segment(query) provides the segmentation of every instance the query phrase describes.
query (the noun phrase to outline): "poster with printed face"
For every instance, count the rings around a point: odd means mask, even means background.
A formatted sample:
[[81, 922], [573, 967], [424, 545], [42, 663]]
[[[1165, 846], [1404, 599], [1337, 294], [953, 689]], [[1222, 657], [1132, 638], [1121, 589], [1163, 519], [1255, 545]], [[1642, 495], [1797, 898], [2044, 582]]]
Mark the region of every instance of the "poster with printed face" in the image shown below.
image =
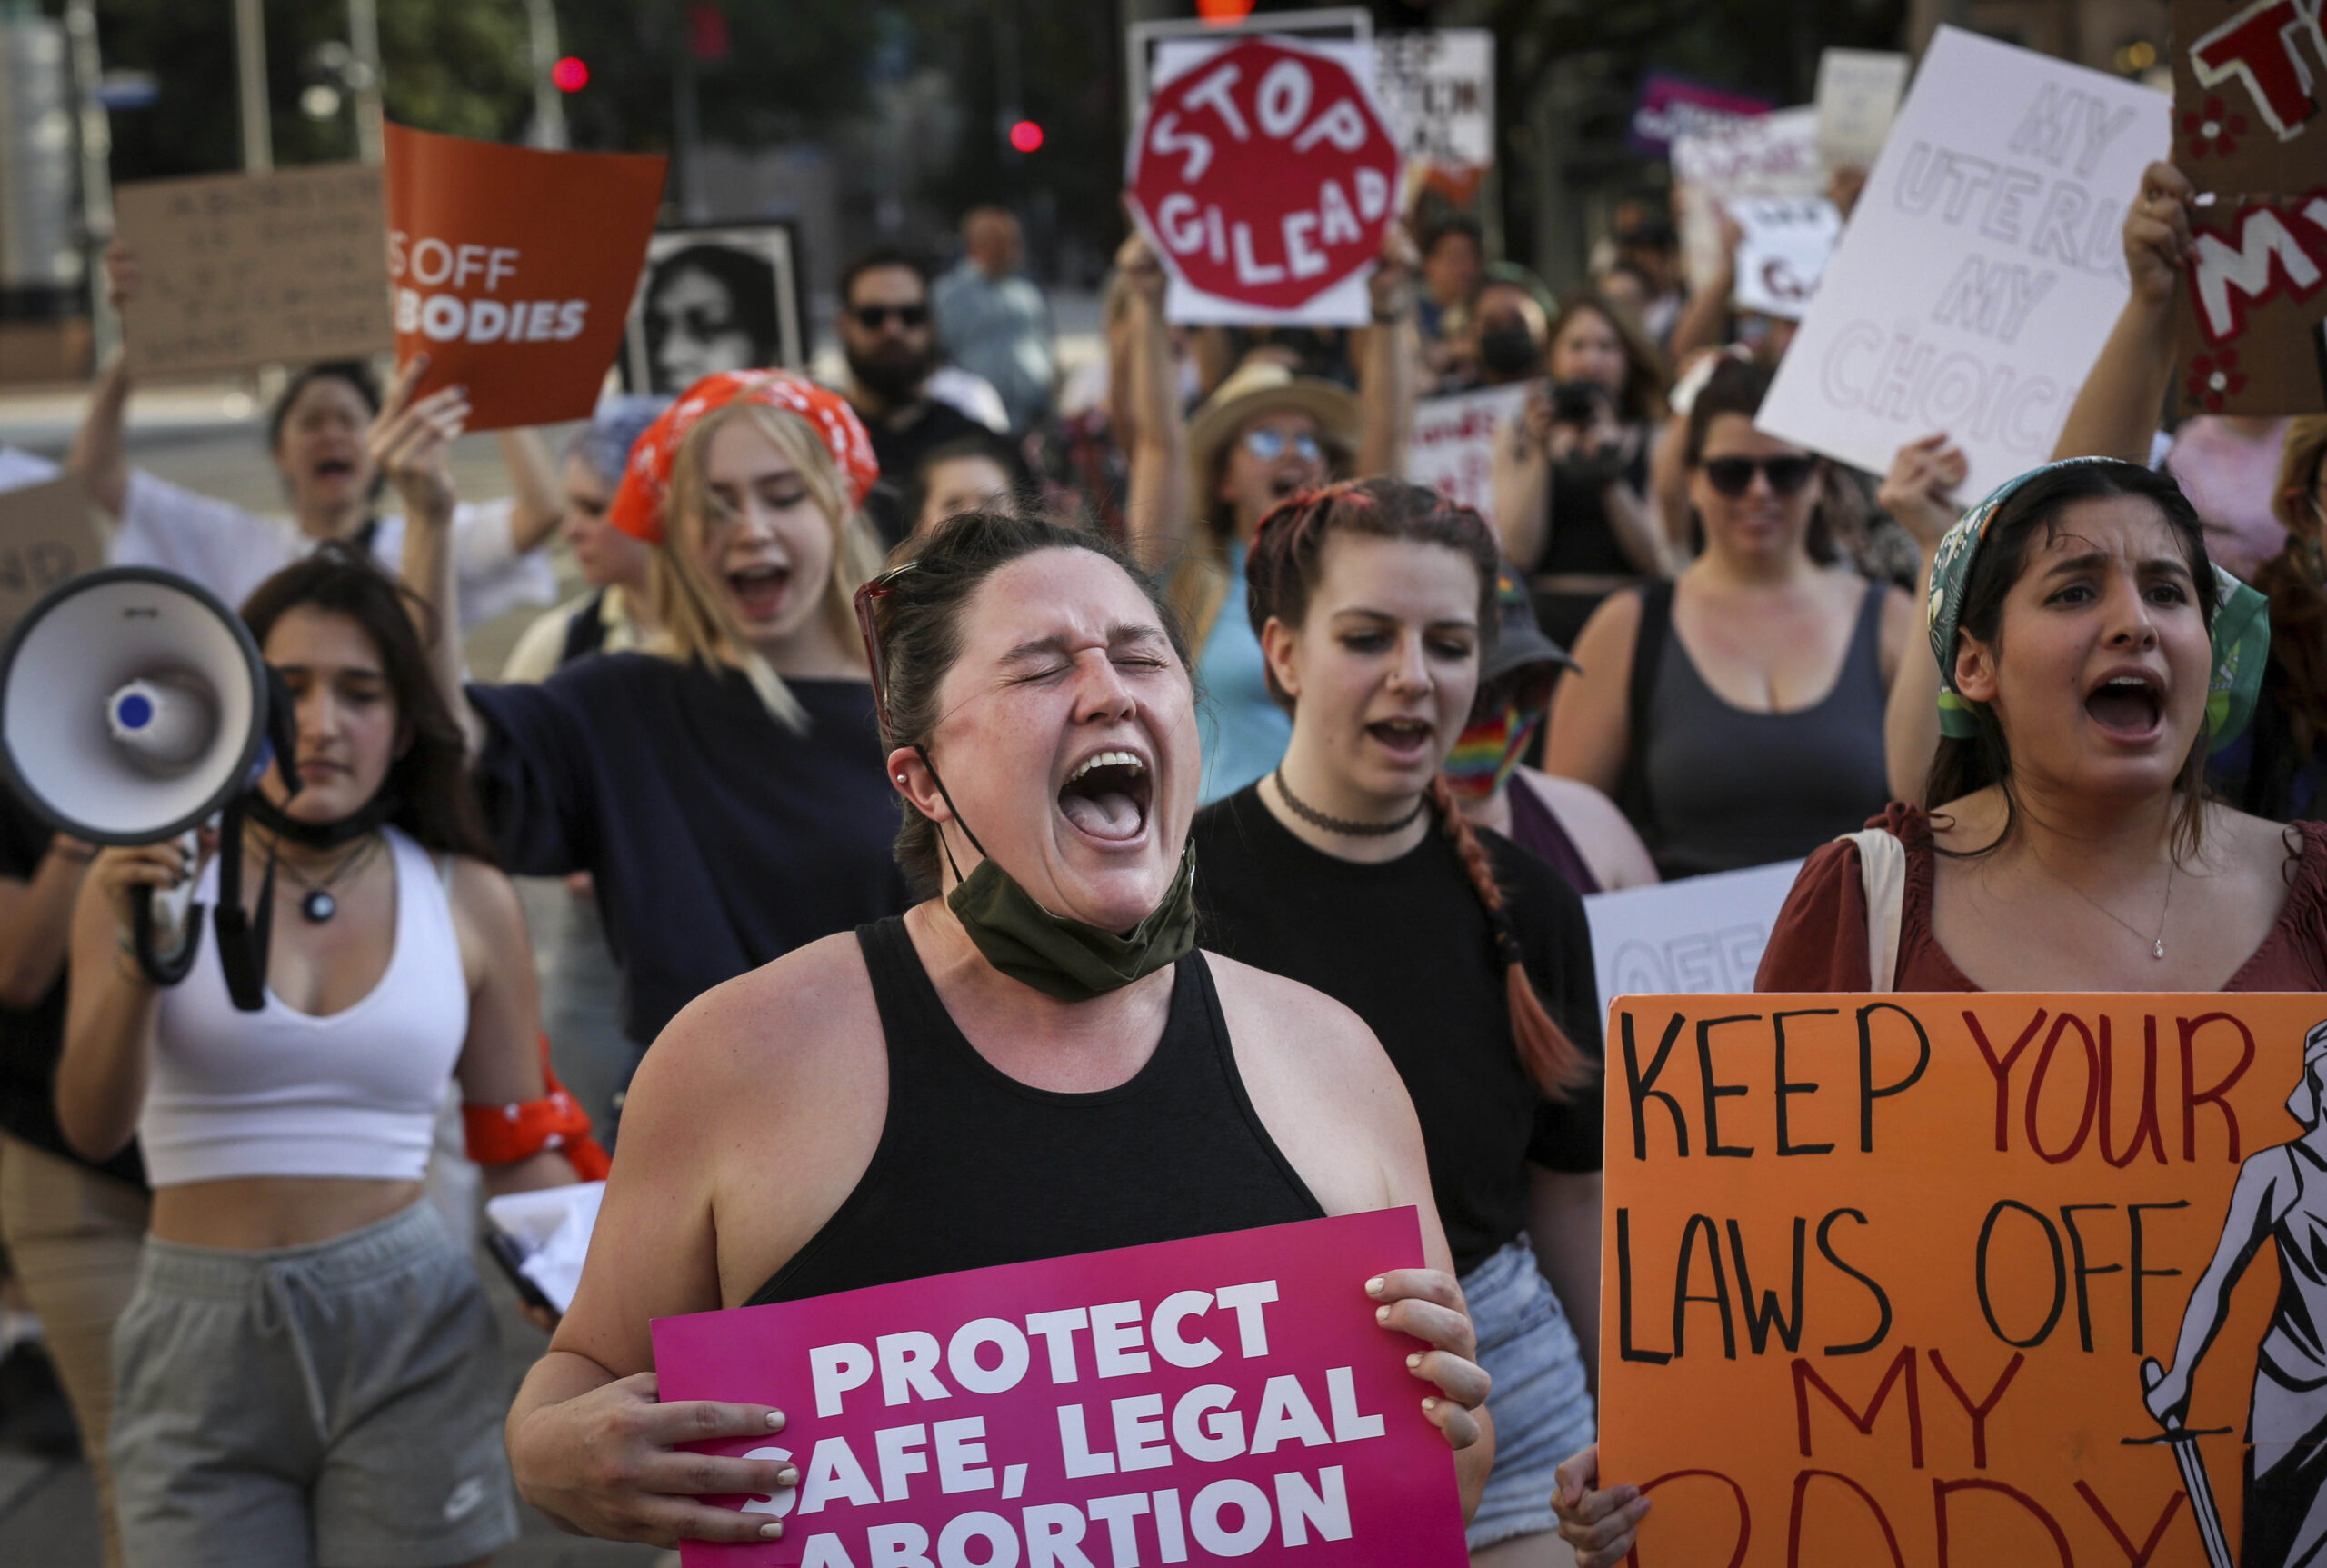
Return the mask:
[[125, 343], [131, 374], [141, 376], [215, 371], [367, 356], [391, 345], [382, 170], [357, 164], [335, 164], [252, 175], [205, 175], [129, 184], [114, 192], [117, 239], [135, 258], [139, 283], [125, 311]]
[[1877, 474], [1886, 471], [1901, 444], [1942, 430], [1965, 453], [1971, 471], [1958, 493], [1973, 497], [2048, 459], [2071, 405], [2128, 296], [2120, 228], [2146, 165], [2167, 148], [2170, 104], [2163, 95], [2116, 77], [1945, 26], [1935, 36], [1756, 422], [1763, 431]]
[[432, 360], [418, 394], [457, 384], [468, 388], [473, 431], [588, 417], [618, 350], [663, 189], [666, 160], [660, 156], [545, 151], [433, 135], [392, 125], [386, 127], [387, 251], [397, 355], [402, 363], [424, 351]]
[[626, 328], [623, 363], [624, 386], [627, 392], [674, 396], [705, 375], [746, 368], [805, 366], [806, 345], [795, 226], [788, 222], [762, 225], [666, 230], [654, 235]]
[[1673, 144], [1671, 165], [1680, 197], [1680, 223], [1685, 264], [1695, 287], [1717, 276], [1723, 257], [1719, 212], [1723, 204], [1739, 197], [1765, 196], [1807, 199], [1820, 195], [1826, 178], [1816, 150], [1816, 110], [1806, 106], [1734, 122], [1703, 135], [1683, 135]]
[[78, 480], [60, 480], [0, 491], [0, 635], [5, 635], [45, 594], [64, 583], [105, 564], [105, 543], [85, 489]]
[[1644, 1485], [1654, 1501], [1637, 1553], [1656, 1568], [1797, 1568], [1801, 1565], [2284, 1568], [2327, 1553], [2327, 999], [2315, 994], [1956, 994], [1630, 996], [1613, 1004], [1608, 1041], [1601, 1406], [1602, 1478]]
[[1417, 400], [1405, 448], [1404, 476], [1413, 483], [1435, 488], [1453, 501], [1475, 510], [1491, 524], [1494, 522], [1493, 473], [1495, 439], [1523, 411], [1533, 382]]
[[1222, 44], [1174, 39], [1159, 47], [1154, 91], [1134, 133], [1126, 175], [1133, 211], [1170, 274], [1164, 313], [1173, 323], [1359, 325], [1371, 317], [1368, 279], [1395, 215], [1401, 163], [1396, 144], [1374, 95], [1372, 45], [1301, 45], [1285, 38], [1258, 37]]
[[1415, 1211], [1404, 1208], [956, 1273], [796, 1302], [657, 1320], [653, 1331], [661, 1398], [763, 1402], [786, 1413], [780, 1436], [696, 1444], [703, 1451], [789, 1462], [800, 1471], [799, 1486], [764, 1497], [704, 1500], [784, 1522], [781, 1539], [746, 1544], [683, 1543], [685, 1568], [829, 1568], [1243, 1561], [1293, 1568], [1464, 1568], [1467, 1559], [1451, 1452], [1419, 1404], [1431, 1393], [1404, 1364], [1418, 1343], [1379, 1325], [1364, 1283], [1385, 1269], [1419, 1266], [1423, 1257]]
[[2178, 402], [2185, 413], [2272, 415], [2327, 412], [2327, 294], [2319, 287], [2327, 272], [2327, 136], [2320, 97], [2327, 89], [2327, 49], [2315, 6], [2291, 0], [2177, 0], [2173, 7], [2174, 162], [2200, 190], [2218, 198], [2192, 214], [2196, 249], [2179, 316]]

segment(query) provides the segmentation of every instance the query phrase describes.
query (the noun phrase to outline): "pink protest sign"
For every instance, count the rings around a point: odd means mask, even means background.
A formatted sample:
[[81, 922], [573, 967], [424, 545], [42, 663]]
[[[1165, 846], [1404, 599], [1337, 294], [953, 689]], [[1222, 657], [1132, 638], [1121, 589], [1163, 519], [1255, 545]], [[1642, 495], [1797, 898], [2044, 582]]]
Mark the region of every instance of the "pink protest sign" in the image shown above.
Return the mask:
[[684, 1568], [1116, 1568], [1232, 1558], [1304, 1568], [1394, 1563], [1403, 1568], [1463, 1568], [1467, 1561], [1451, 1452], [1419, 1408], [1429, 1391], [1404, 1366], [1417, 1342], [1378, 1326], [1363, 1282], [1384, 1270], [1423, 1263], [1415, 1211], [1404, 1208], [925, 1278], [810, 1300], [657, 1320], [653, 1335], [662, 1398], [765, 1402], [788, 1416], [780, 1435], [695, 1445], [707, 1452], [794, 1461], [802, 1483], [772, 1497], [705, 1500], [784, 1520], [782, 1540], [752, 1544], [684, 1543]]

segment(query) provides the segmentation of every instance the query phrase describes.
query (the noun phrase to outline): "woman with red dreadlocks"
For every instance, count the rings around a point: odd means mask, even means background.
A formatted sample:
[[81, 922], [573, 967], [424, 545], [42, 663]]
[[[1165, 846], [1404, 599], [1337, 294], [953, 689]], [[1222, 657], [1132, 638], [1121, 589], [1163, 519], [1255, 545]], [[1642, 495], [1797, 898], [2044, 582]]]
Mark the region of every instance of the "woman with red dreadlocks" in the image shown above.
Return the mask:
[[1209, 945], [1243, 962], [1306, 983], [1350, 1006], [1376, 1033], [1403, 1078], [1422, 1123], [1433, 1192], [1493, 1385], [1489, 1403], [1500, 1435], [1497, 1463], [1470, 1533], [1473, 1563], [1504, 1568], [1560, 1562], [1550, 1501], [1554, 1464], [1595, 1424], [1587, 1373], [1596, 1353], [1601, 1142], [1597, 1063], [1601, 1034], [1585, 919], [1576, 893], [1549, 867], [1493, 833], [1473, 828], [1452, 801], [1440, 769], [1470, 714], [1483, 654], [1496, 634], [1494, 535], [1477, 514], [1415, 484], [1375, 478], [1309, 492], [1281, 504], [1262, 521], [1248, 556], [1249, 611], [1273, 694], [1293, 719], [1290, 746], [1273, 774], [1199, 813], [1193, 830]]

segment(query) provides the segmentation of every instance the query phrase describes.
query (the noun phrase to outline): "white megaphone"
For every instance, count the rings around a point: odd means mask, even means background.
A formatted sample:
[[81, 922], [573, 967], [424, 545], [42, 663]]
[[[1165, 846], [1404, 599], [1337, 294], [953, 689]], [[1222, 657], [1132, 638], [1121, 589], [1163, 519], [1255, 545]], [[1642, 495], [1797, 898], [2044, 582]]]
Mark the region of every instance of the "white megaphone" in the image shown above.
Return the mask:
[[[0, 656], [0, 771], [29, 807], [61, 833], [104, 845], [143, 845], [185, 834], [240, 801], [257, 781], [270, 734], [270, 674], [241, 617], [198, 584], [164, 571], [132, 566], [102, 570], [73, 579], [45, 596], [18, 624]], [[157, 983], [174, 984], [190, 964], [198, 934], [198, 907], [175, 956], [154, 954], [150, 896], [137, 904], [137, 955]], [[247, 931], [239, 898], [240, 847], [236, 842], [221, 862], [220, 934]], [[261, 985], [266, 909], [263, 904], [258, 930]]]

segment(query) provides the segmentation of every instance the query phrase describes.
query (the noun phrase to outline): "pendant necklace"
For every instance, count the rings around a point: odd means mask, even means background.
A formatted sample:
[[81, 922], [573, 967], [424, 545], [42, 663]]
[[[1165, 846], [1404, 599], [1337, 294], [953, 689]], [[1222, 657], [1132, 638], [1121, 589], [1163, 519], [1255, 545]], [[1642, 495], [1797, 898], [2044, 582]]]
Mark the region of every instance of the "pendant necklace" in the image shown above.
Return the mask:
[[2053, 870], [2040, 855], [2035, 855], [2036, 862], [2053, 880], [2135, 936], [2151, 944], [2153, 960], [2163, 961], [2167, 952], [2162, 936], [2170, 915], [2171, 897], [2176, 866], [2170, 859], [2162, 907], [2156, 932], [2146, 936], [2138, 928], [2118, 915]]
[[312, 879], [290, 862], [277, 858], [276, 864], [306, 891], [299, 904], [301, 914], [310, 924], [320, 924], [330, 921], [337, 912], [337, 900], [329, 890], [368, 862], [384, 841], [377, 834], [367, 835], [362, 844], [319, 881]]
[[1384, 837], [1401, 831], [1419, 817], [1429, 804], [1428, 794], [1419, 797], [1412, 810], [1394, 821], [1383, 823], [1365, 823], [1335, 817], [1317, 810], [1299, 799], [1287, 786], [1280, 765], [1272, 776], [1281, 797], [1296, 816], [1304, 822], [1322, 830], [1344, 835], [1362, 837]]

